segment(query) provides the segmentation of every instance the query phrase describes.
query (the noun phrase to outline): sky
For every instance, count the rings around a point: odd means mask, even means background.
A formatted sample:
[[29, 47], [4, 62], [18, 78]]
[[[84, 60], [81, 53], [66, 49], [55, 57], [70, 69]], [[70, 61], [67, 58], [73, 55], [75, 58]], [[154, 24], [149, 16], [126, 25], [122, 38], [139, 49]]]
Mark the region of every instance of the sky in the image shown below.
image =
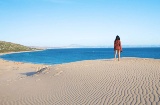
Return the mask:
[[124, 45], [135, 46], [160, 45], [160, 0], [0, 0], [0, 40], [5, 41], [12, 42], [28, 46], [53, 47], [67, 46], [73, 44], [89, 46], [112, 46], [115, 39], [116, 35], [120, 35], [122, 46]]

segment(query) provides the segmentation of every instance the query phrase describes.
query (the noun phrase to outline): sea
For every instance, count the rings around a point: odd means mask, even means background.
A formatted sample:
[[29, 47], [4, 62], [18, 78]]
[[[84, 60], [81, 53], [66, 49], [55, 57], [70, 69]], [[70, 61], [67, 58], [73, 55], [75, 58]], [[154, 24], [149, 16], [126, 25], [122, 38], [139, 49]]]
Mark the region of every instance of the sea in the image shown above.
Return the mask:
[[[1, 55], [0, 58], [7, 60], [19, 62], [29, 63], [38, 64], [43, 64], [50, 65], [67, 63], [79, 61], [88, 60], [108, 59], [113, 59], [114, 57], [114, 49], [112, 48], [62, 48], [60, 49], [49, 49], [40, 51], [28, 52], [16, 53]], [[153, 47], [149, 48], [123, 48], [123, 52], [121, 53], [121, 57], [132, 57], [143, 58], [147, 58], [160, 59], [160, 47]]]

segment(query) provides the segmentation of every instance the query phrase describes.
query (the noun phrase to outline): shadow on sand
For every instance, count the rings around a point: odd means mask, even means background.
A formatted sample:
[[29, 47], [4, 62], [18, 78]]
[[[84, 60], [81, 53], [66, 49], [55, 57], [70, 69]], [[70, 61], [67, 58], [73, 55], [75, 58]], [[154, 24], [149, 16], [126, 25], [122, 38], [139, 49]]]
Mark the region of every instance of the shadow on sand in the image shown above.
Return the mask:
[[21, 73], [23, 74], [21, 75], [32, 76], [36, 74], [38, 73], [36, 72], [29, 72], [25, 73]]
[[22, 75], [31, 76], [35, 75], [36, 74], [40, 74], [41, 73], [47, 69], [47, 67], [43, 68], [39, 70], [36, 72], [32, 72], [22, 73]]

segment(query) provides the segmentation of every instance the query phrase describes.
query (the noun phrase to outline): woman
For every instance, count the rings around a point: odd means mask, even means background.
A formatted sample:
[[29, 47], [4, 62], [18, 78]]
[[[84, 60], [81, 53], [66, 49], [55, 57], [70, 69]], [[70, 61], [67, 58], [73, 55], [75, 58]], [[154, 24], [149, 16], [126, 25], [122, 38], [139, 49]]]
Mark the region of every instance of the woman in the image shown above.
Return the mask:
[[115, 41], [114, 42], [114, 47], [115, 55], [115, 60], [118, 52], [118, 62], [120, 59], [120, 53], [122, 52], [122, 48], [120, 38], [117, 34]]

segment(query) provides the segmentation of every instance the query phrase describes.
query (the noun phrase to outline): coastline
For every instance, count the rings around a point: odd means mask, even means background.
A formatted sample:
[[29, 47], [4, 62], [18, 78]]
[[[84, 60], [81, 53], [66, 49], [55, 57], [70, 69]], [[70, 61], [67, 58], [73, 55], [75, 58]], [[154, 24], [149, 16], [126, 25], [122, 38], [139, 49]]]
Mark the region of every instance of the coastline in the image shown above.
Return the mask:
[[18, 53], [31, 52], [43, 51], [47, 49], [43, 49], [41, 50], [34, 50], [28, 51], [24, 51], [12, 52], [0, 53], [0, 57], [2, 55], [11, 54]]
[[[13, 54], [13, 56], [7, 55], [0, 58], [3, 58], [7, 60], [9, 60], [21, 62], [29, 62], [35, 64], [48, 64], [46, 65], [61, 64], [68, 63], [78, 61], [89, 60], [108, 59], [112, 59], [114, 55], [114, 53], [113, 49], [104, 48], [98, 49], [100, 48], [93, 48], [86, 49], [82, 48], [78, 49], [77, 48], [75, 49], [45, 49], [44, 53], [39, 52], [35, 53], [22, 54], [18, 55], [17, 54]], [[160, 49], [158, 48], [151, 49], [151, 48], [144, 49], [138, 48], [133, 49], [131, 48], [124, 48], [122, 53], [121, 56], [122, 57], [133, 57], [131, 56], [142, 58], [160, 59], [159, 53], [155, 53], [160, 51]], [[22, 56], [25, 58], [21, 59], [21, 57]], [[42, 56], [38, 54], [42, 54], [44, 56]], [[20, 52], [15, 52], [18, 53]], [[36, 58], [38, 59], [33, 59]], [[39, 51], [41, 51], [40, 49]], [[60, 52], [62, 53], [59, 53]]]
[[[23, 53], [26, 52], [32, 52], [43, 51], [47, 49], [42, 49], [44, 50], [37, 50], [27, 51], [23, 51], [13, 52], [1, 53], [0, 52], [0, 56], [2, 56], [8, 54]], [[17, 63], [23, 63], [24, 64], [24, 62], [18, 62], [9, 60], [7, 60], [0, 58], [0, 60], [5, 61]], [[44, 65], [46, 64], [37, 64], [39, 65]], [[25, 62], [27, 64], [31, 64], [26, 62]], [[37, 65], [36, 63], [35, 66], [36, 65]], [[32, 62], [31, 65], [32, 63], [34, 65]]]
[[160, 74], [160, 60], [155, 59], [137, 58], [121, 58], [121, 60], [119, 61], [113, 59], [93, 60], [88, 60], [56, 65], [51, 66], [18, 62], [13, 62], [2, 60], [0, 59], [0, 95], [0, 104], [3, 105], [22, 104], [20, 105], [31, 104], [52, 104], [61, 105], [67, 104], [74, 105], [72, 104], [101, 105], [108, 105], [112, 104], [116, 105], [121, 104], [160, 104], [160, 98], [159, 100], [160, 90], [160, 86], [159, 82]]

